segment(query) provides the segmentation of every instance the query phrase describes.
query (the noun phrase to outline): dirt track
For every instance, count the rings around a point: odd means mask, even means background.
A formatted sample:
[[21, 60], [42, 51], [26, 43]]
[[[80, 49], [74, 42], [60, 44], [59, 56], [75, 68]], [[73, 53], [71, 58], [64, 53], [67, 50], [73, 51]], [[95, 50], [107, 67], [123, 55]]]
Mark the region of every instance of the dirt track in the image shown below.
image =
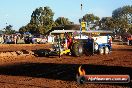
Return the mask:
[[[0, 56], [0, 88], [46, 88], [44, 87], [50, 88], [48, 87], [57, 88], [66, 88], [64, 87], [71, 88], [119, 88], [128, 87], [132, 86], [132, 82], [128, 84], [87, 84], [81, 85], [77, 84], [76, 79], [76, 74], [80, 65], [83, 65], [83, 67], [86, 71], [86, 74], [128, 74], [132, 79], [132, 46], [120, 45], [113, 45], [113, 50], [111, 54], [107, 55], [103, 55], [85, 56], [85, 55], [80, 58], [79, 57], [65, 56], [60, 57], [62, 58], [54, 57], [47, 58], [45, 57], [36, 57], [32, 55], [20, 55]], [[4, 51], [8, 50], [13, 51], [24, 49], [23, 48], [24, 45], [18, 45], [19, 48], [13, 48], [8, 45], [4, 45], [4, 46], [7, 49], [3, 49]], [[44, 47], [44, 46], [47, 48], [44, 44], [43, 45], [39, 45], [39, 47], [35, 45], [26, 45], [27, 50], [33, 50]], [[3, 46], [3, 45], [0, 45], [0, 49], [4, 47]], [[17, 45], [14, 46], [17, 47]]]
[[49, 44], [16, 44], [18, 45], [14, 44], [0, 44], [0, 51], [13, 51], [26, 50], [34, 50], [38, 49], [49, 48]]

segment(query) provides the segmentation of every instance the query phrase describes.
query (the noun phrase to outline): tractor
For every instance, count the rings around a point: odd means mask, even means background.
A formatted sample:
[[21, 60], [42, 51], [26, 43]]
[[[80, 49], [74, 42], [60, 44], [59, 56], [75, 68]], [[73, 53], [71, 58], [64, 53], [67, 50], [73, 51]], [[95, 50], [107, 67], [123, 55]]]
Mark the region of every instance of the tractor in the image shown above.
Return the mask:
[[[111, 36], [107, 35], [108, 36], [104, 36], [88, 37], [88, 35], [85, 39], [82, 34], [80, 37], [80, 34], [77, 38], [77, 35], [75, 38], [72, 34], [72, 37], [67, 34], [69, 33], [65, 33], [63, 38], [62, 39], [59, 33], [56, 38], [56, 43], [52, 44], [52, 48], [50, 49], [43, 50], [39, 50], [35, 53], [39, 56], [57, 56], [61, 57], [61, 55], [66, 54], [78, 57], [83, 55], [84, 54], [88, 55], [92, 55], [96, 53], [99, 54], [103, 55], [104, 54], [109, 54], [111, 50], [112, 47], [111, 44], [112, 43]], [[101, 33], [101, 31], [91, 31], [91, 33], [96, 32]], [[88, 34], [90, 32], [89, 30]]]
[[60, 35], [58, 35], [56, 40], [57, 42], [53, 44], [52, 43], [52, 48], [50, 49], [43, 49], [39, 50], [34, 54], [37, 54], [39, 56], [57, 56], [61, 57], [61, 55], [66, 54], [76, 56], [81, 56], [83, 53], [83, 44], [82, 46], [81, 42], [75, 41], [65, 33], [65, 38], [61, 38]]
[[[68, 30], [63, 30], [55, 31], [54, 33], [58, 34], [56, 36], [56, 43], [53, 44], [51, 49], [47, 50], [39, 50], [35, 53], [39, 56], [59, 56], [59, 57], [64, 54], [69, 54], [73, 56], [77, 56], [78, 57], [83, 55], [84, 54], [88, 55], [92, 55], [96, 53], [98, 53], [102, 55], [105, 54], [109, 54], [111, 50], [112, 46], [111, 48], [112, 39], [111, 36], [105, 34], [107, 34], [112, 33], [112, 31], [106, 31], [100, 30], [102, 31], [96, 30], [85, 30], [87, 29], [86, 26], [87, 25], [86, 22], [82, 22], [81, 24], [80, 31]], [[97, 35], [99, 36], [92, 36], [92, 34], [99, 34]], [[63, 32], [64, 36], [62, 38], [61, 35]], [[104, 34], [106, 35], [99, 35], [100, 34], [102, 33]], [[79, 35], [74, 35], [74, 34], [78, 34]], [[71, 33], [69, 36], [70, 31]]]

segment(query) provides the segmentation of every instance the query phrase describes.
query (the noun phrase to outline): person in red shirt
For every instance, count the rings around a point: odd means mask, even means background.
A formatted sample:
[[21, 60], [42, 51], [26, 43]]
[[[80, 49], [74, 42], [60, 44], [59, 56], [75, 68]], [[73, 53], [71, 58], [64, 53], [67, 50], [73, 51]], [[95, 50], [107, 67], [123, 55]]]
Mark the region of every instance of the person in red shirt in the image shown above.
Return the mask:
[[68, 35], [67, 42], [67, 47], [69, 48], [72, 43], [72, 38], [69, 36]]

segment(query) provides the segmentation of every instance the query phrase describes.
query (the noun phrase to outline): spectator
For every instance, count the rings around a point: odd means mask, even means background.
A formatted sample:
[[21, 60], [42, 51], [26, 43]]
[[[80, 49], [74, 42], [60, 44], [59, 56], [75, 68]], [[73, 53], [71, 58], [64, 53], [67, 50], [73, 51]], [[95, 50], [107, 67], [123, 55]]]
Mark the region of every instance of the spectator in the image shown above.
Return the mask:
[[10, 35], [6, 36], [6, 41], [5, 42], [6, 44], [10, 44], [11, 42], [10, 36], [8, 36]]
[[4, 42], [3, 37], [4, 36], [0, 35], [0, 43], [2, 44]]
[[15, 34], [14, 39], [15, 44], [17, 44], [17, 36]]
[[2, 43], [6, 43], [6, 35], [3, 35], [3, 38], [4, 42]]

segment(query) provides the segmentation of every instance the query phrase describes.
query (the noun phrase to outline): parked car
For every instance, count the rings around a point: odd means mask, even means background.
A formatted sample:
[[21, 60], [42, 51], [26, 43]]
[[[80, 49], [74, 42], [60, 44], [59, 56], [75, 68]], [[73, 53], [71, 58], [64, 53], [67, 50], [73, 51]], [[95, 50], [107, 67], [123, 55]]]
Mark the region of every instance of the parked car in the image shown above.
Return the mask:
[[44, 39], [43, 37], [39, 43], [42, 44], [48, 43], [48, 40], [45, 36]]
[[42, 35], [37, 35], [39, 36], [33, 36], [32, 40], [34, 44], [35, 43], [40, 44], [44, 44], [48, 42], [48, 39], [46, 37]]
[[24, 42], [27, 44], [33, 43], [32, 38], [33, 37], [27, 36], [25, 37], [24, 38]]

